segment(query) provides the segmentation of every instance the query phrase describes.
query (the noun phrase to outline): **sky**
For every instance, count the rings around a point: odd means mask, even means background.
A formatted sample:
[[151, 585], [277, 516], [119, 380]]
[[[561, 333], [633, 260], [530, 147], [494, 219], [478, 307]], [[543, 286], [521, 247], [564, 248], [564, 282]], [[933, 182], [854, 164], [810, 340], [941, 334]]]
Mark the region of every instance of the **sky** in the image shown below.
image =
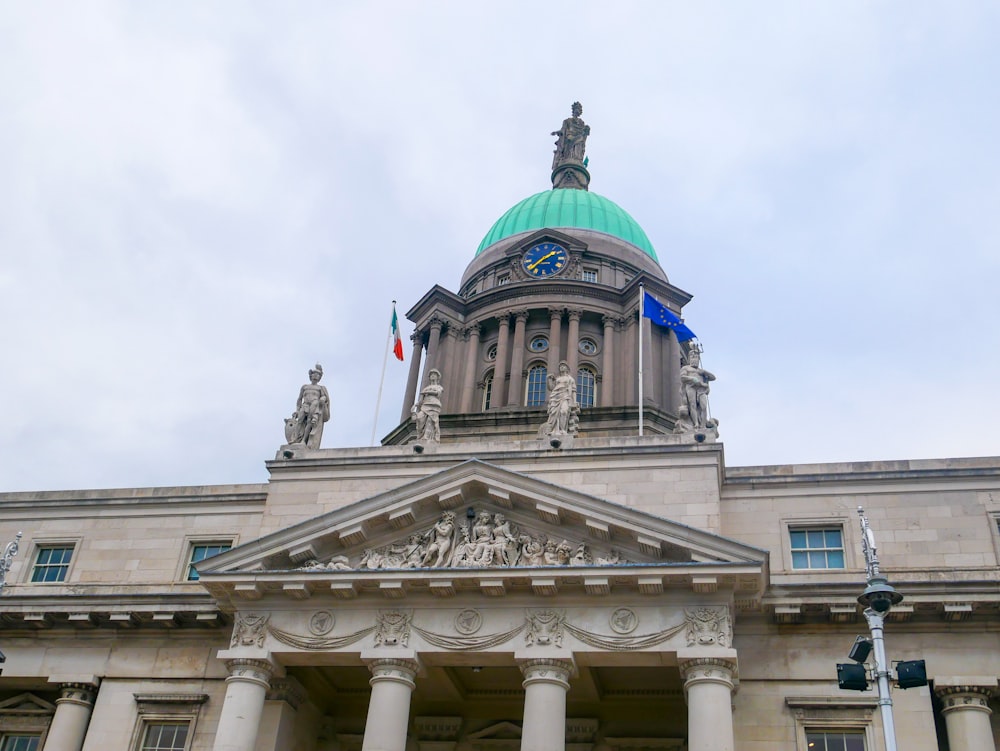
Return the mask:
[[0, 491], [263, 482], [310, 366], [320, 361], [333, 404], [323, 447], [367, 446], [399, 423], [408, 363], [388, 362], [377, 423], [376, 402], [393, 298], [408, 338], [413, 326], [402, 316], [436, 283], [454, 292], [483, 235], [508, 207], [548, 186], [553, 137], [573, 101], [583, 102], [593, 191], [618, 203], [645, 228], [672, 283], [695, 296], [683, 314], [705, 348], [703, 364], [717, 376], [710, 396], [729, 466], [1000, 455], [1000, 293], [1000, 101], [995, 92], [1000, 62], [1000, 6], [992, 2], [516, 2], [94, 2], [0, 3]]

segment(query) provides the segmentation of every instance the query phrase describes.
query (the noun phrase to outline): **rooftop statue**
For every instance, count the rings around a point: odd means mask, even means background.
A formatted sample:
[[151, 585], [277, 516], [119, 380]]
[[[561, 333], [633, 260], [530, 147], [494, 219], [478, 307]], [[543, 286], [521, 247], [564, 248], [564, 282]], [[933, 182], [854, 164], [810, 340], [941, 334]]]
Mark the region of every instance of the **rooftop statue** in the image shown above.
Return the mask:
[[539, 429], [539, 437], [550, 436], [575, 435], [578, 429], [580, 408], [576, 398], [577, 386], [576, 380], [571, 373], [567, 363], [563, 360], [559, 365], [559, 375], [555, 376], [550, 373], [547, 379], [548, 395], [547, 407], [548, 419]]
[[582, 106], [578, 101], [572, 104], [572, 116], [563, 121], [561, 129], [552, 133], [557, 138], [552, 167], [553, 171], [568, 162], [580, 165], [584, 164], [586, 140], [590, 132], [590, 127], [584, 122], [580, 116], [583, 110]]
[[697, 347], [691, 347], [687, 360], [680, 372], [681, 405], [679, 411], [679, 418], [674, 432], [708, 431], [717, 433], [718, 422], [710, 417], [708, 404], [709, 384], [716, 379], [715, 375], [701, 367], [700, 352]]
[[292, 417], [286, 420], [285, 433], [288, 444], [303, 444], [309, 449], [319, 449], [324, 425], [330, 418], [330, 400], [326, 387], [319, 384], [323, 371], [321, 364], [316, 364], [315, 368], [309, 370], [309, 383], [301, 387], [296, 406], [296, 410]]
[[441, 377], [440, 371], [436, 369], [431, 369], [428, 374], [428, 385], [421, 390], [418, 401], [413, 405], [412, 410], [416, 426], [417, 440], [438, 443], [440, 439], [440, 432], [439, 417], [442, 407], [441, 397], [444, 390], [440, 383]]

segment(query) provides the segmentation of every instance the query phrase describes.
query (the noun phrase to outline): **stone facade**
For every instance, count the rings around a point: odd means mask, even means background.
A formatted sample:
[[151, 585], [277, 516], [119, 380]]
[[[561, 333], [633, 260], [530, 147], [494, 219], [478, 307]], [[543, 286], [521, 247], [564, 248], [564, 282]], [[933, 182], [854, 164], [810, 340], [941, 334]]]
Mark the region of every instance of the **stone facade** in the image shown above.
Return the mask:
[[[856, 508], [863, 506], [878, 541], [882, 570], [905, 599], [890, 611], [884, 631], [892, 660], [925, 659], [930, 685], [893, 692], [899, 748], [915, 751], [996, 751], [1000, 639], [1000, 458], [729, 468], [717, 431], [678, 430], [682, 365], [695, 362], [690, 345], [638, 313], [643, 289], [678, 314], [690, 296], [670, 283], [650, 251], [591, 224], [498, 231], [465, 271], [457, 294], [436, 286], [407, 313], [416, 330], [399, 426], [376, 448], [319, 448], [330, 401], [314, 370], [263, 485], [0, 494], [0, 541], [24, 532], [0, 601], [0, 750], [75, 751], [655, 751], [804, 751], [821, 747], [882, 750], [882, 721], [875, 693], [839, 690], [836, 666], [867, 627], [857, 600], [867, 577]], [[577, 378], [578, 409], [557, 431], [545, 407], [549, 378], [563, 361]], [[564, 134], [552, 180], [586, 199], [589, 174]]]

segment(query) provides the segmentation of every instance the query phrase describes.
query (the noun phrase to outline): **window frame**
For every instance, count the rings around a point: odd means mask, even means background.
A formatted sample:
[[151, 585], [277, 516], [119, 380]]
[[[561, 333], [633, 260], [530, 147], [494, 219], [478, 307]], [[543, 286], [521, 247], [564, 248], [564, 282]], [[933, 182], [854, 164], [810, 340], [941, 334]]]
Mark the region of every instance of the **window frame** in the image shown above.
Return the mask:
[[[54, 537], [52, 538], [41, 538], [32, 540], [29, 550], [22, 583], [30, 585], [63, 585], [70, 582], [79, 558], [82, 537]], [[38, 564], [38, 558], [43, 550], [57, 549], [59, 548], [67, 548], [71, 550], [70, 559], [66, 566], [66, 572], [62, 579], [54, 581], [34, 581], [34, 573]]]
[[38, 748], [43, 750], [55, 711], [55, 706], [30, 692], [23, 692], [0, 703], [0, 743], [10, 736], [37, 736], [39, 740]]
[[[859, 570], [854, 532], [853, 520], [845, 516], [828, 517], [808, 516], [810, 517], [786, 518], [781, 519], [781, 530], [782, 572], [787, 574], [847, 573]], [[793, 553], [791, 545], [791, 532], [807, 530], [815, 531], [820, 529], [840, 529], [843, 547], [844, 566], [840, 568], [795, 568], [793, 564]]]
[[186, 583], [198, 583], [199, 579], [189, 579], [189, 570], [193, 563], [192, 558], [197, 547], [203, 546], [228, 544], [230, 549], [237, 546], [239, 535], [230, 535], [220, 534], [218, 535], [193, 535], [185, 536], [183, 543], [184, 553], [174, 579]]
[[[542, 408], [546, 406], [548, 398], [548, 374], [547, 363], [543, 361], [533, 361], [527, 365], [524, 383], [524, 389], [523, 404], [528, 407]], [[541, 370], [544, 374], [540, 383], [541, 401], [537, 403], [532, 403], [530, 399], [532, 392], [532, 382], [531, 373]]]
[[483, 377], [482, 386], [483, 390], [482, 405], [482, 411], [486, 411], [490, 409], [494, 386], [495, 384], [495, 370], [490, 368]]
[[786, 705], [793, 713], [795, 720], [796, 748], [802, 751], [809, 751], [806, 734], [823, 732], [840, 733], [854, 732], [864, 735], [865, 751], [874, 751], [879, 747], [875, 744], [874, 725], [874, 715], [878, 705], [876, 697], [859, 696], [855, 697], [803, 696], [785, 698]]
[[[581, 281], [588, 283], [599, 283], [599, 273], [598, 269], [588, 267], [584, 267], [581, 272]], [[588, 275], [593, 275], [593, 279], [587, 279]]]
[[7, 743], [13, 739], [37, 739], [38, 742], [35, 747], [35, 751], [42, 751], [43, 747], [43, 735], [39, 732], [27, 730], [14, 730], [8, 731], [0, 730], [0, 751], [5, 751], [8, 747]]
[[208, 699], [208, 695], [203, 693], [182, 693], [170, 694], [148, 693], [133, 693], [136, 704], [136, 720], [129, 746], [130, 751], [142, 751], [148, 730], [152, 726], [162, 724], [180, 725], [187, 724], [188, 730], [184, 746], [182, 751], [191, 751], [197, 730], [197, 723], [201, 707]]
[[[583, 409], [594, 408], [597, 404], [597, 395], [598, 373], [596, 367], [589, 363], [583, 363], [578, 366], [576, 379], [577, 381], [577, 404]], [[590, 373], [592, 380], [590, 391], [590, 403], [585, 404], [582, 398], [586, 390], [581, 388], [580, 377], [583, 372]]]

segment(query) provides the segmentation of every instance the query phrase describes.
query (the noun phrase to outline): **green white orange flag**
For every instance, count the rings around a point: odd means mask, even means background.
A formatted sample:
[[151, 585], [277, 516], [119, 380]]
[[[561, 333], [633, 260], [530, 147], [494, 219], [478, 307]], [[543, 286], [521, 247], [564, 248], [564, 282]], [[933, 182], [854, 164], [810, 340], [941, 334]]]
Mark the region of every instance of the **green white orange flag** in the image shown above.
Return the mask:
[[394, 303], [392, 309], [391, 328], [391, 333], [393, 340], [393, 353], [397, 360], [404, 361], [403, 346], [395, 307]]

